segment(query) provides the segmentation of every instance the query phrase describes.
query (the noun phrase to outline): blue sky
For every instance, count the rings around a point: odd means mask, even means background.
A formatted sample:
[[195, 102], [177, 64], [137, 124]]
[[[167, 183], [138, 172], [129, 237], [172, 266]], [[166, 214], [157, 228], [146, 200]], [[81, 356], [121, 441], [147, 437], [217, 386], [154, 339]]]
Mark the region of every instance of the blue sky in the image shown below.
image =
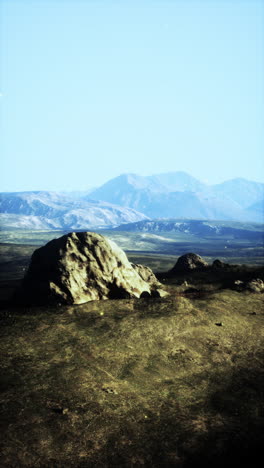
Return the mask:
[[133, 0], [122, 1], [48, 0], [1, 0], [1, 108], [2, 126], [1, 149], [1, 191], [37, 190], [69, 190], [97, 186], [122, 173], [131, 172], [143, 175], [182, 170], [204, 181], [215, 183], [237, 177], [260, 181], [264, 181], [263, 152], [264, 105], [263, 92], [264, 74], [263, 49], [264, 2], [251, 0], [187, 0], [183, 1]]

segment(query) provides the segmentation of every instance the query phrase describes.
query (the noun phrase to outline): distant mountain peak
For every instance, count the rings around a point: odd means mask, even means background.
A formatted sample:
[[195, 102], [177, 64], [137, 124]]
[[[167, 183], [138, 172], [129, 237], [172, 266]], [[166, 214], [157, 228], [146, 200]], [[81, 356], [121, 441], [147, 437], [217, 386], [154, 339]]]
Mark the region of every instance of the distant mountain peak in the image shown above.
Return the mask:
[[94, 191], [90, 193], [90, 197], [98, 200], [102, 200], [132, 208], [151, 217], [161, 217], [166, 218], [175, 217], [211, 219], [251, 221], [262, 221], [259, 210], [254, 209], [254, 204], [263, 199], [263, 184], [256, 183], [242, 178], [238, 178], [215, 185], [209, 186], [184, 171], [175, 171], [147, 176], [141, 176], [131, 173], [125, 174], [110, 180]]
[[[263, 222], [264, 212], [263, 213], [264, 184], [247, 180], [243, 178], [237, 178], [218, 184], [210, 186], [183, 171], [176, 171], [147, 176], [141, 176], [134, 173], [124, 173], [110, 180], [98, 188], [88, 193], [75, 193], [73, 197], [61, 192], [32, 191], [5, 193], [0, 196], [1, 211], [5, 214], [5, 226], [9, 214], [13, 227], [15, 222], [14, 215], [41, 217], [45, 218], [48, 226], [54, 225], [56, 219], [57, 226], [78, 228], [93, 226], [111, 226], [147, 218], [179, 218], [190, 219], [247, 221], [252, 222]], [[21, 219], [21, 223], [36, 223], [40, 220], [26, 219]]]

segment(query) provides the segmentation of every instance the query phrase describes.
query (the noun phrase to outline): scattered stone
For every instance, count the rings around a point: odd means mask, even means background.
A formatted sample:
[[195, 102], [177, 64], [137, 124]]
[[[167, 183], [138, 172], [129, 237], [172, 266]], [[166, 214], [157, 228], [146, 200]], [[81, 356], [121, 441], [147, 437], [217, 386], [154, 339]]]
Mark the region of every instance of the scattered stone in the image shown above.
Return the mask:
[[253, 292], [260, 293], [264, 291], [264, 282], [259, 278], [255, 279], [254, 279], [246, 283], [246, 289], [247, 289]]
[[196, 254], [192, 253], [188, 253], [184, 255], [180, 257], [179, 257], [175, 265], [171, 270], [171, 272], [184, 273], [196, 270], [202, 270], [208, 267], [208, 264], [203, 258]]
[[115, 390], [109, 387], [103, 387], [102, 390], [107, 393], [114, 394], [118, 394]]
[[244, 290], [245, 288], [245, 283], [243, 281], [239, 280], [235, 280], [233, 284], [233, 289], [235, 289], [235, 290], [240, 292]]
[[259, 278], [255, 279], [253, 279], [249, 281], [245, 282], [238, 280], [234, 281], [234, 289], [240, 292], [243, 291], [247, 290], [252, 292], [259, 293], [264, 292], [264, 282]]
[[38, 249], [33, 253], [30, 265], [22, 283], [22, 287], [14, 299], [20, 302], [31, 304], [81, 304], [91, 300], [150, 297], [160, 297], [168, 294], [163, 289], [161, 284], [150, 269], [141, 265], [134, 265], [130, 263], [125, 254], [115, 243], [99, 234], [88, 232], [74, 232], [48, 242], [45, 246]]

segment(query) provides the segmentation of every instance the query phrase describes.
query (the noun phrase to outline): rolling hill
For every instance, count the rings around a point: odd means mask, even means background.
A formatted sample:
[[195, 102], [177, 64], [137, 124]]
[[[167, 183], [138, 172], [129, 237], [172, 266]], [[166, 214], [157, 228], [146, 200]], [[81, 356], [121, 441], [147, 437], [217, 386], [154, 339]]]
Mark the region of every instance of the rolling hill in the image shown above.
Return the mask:
[[217, 222], [215, 221], [209, 222], [201, 220], [193, 220], [171, 219], [166, 220], [160, 219], [154, 220], [145, 220], [133, 223], [125, 224], [114, 229], [116, 231], [120, 231], [137, 232], [158, 234], [161, 233], [178, 233], [189, 234], [203, 238], [216, 238], [223, 237], [235, 239], [249, 239], [258, 242], [263, 242], [264, 238], [264, 225], [252, 223], [228, 222]]

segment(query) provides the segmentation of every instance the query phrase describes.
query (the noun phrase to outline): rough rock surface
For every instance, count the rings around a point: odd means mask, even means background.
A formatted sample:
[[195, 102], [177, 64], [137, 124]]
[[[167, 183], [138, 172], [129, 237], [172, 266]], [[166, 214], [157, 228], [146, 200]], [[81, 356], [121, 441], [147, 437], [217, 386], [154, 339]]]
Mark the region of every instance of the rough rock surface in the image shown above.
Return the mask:
[[255, 278], [249, 281], [244, 281], [238, 280], [234, 281], [233, 285], [233, 289], [235, 289], [237, 291], [249, 291], [259, 293], [264, 292], [264, 282], [259, 278]]
[[257, 278], [246, 282], [239, 280], [234, 281], [233, 288], [234, 289], [241, 292], [247, 290], [253, 292], [260, 293], [264, 292], [264, 283], [261, 278]]
[[208, 267], [208, 264], [203, 258], [196, 254], [192, 253], [188, 253], [184, 255], [180, 257], [179, 257], [175, 265], [171, 270], [171, 272], [180, 272], [184, 273], [185, 272], [189, 272], [195, 270], [199, 270]]
[[255, 279], [253, 279], [247, 283], [246, 288], [247, 286], [247, 289], [253, 292], [264, 292], [264, 282], [259, 278]]
[[45, 246], [38, 249], [33, 253], [28, 271], [23, 281], [19, 297], [22, 302], [44, 304], [51, 303], [80, 304], [91, 300], [154, 296], [154, 297], [166, 295], [166, 293], [150, 269], [140, 265], [132, 265], [128, 260], [125, 253], [115, 243], [99, 234], [88, 232], [74, 232], [48, 242]]
[[[163, 290], [159, 288], [162, 287], [161, 283], [159, 282], [154, 274], [150, 268], [142, 265], [140, 264], [135, 264], [131, 263], [132, 266], [143, 280], [144, 281], [151, 285], [152, 289], [152, 291], [151, 295], [155, 297], [162, 297], [167, 295], [167, 293]], [[147, 294], [143, 294], [143, 296], [147, 297]]]

